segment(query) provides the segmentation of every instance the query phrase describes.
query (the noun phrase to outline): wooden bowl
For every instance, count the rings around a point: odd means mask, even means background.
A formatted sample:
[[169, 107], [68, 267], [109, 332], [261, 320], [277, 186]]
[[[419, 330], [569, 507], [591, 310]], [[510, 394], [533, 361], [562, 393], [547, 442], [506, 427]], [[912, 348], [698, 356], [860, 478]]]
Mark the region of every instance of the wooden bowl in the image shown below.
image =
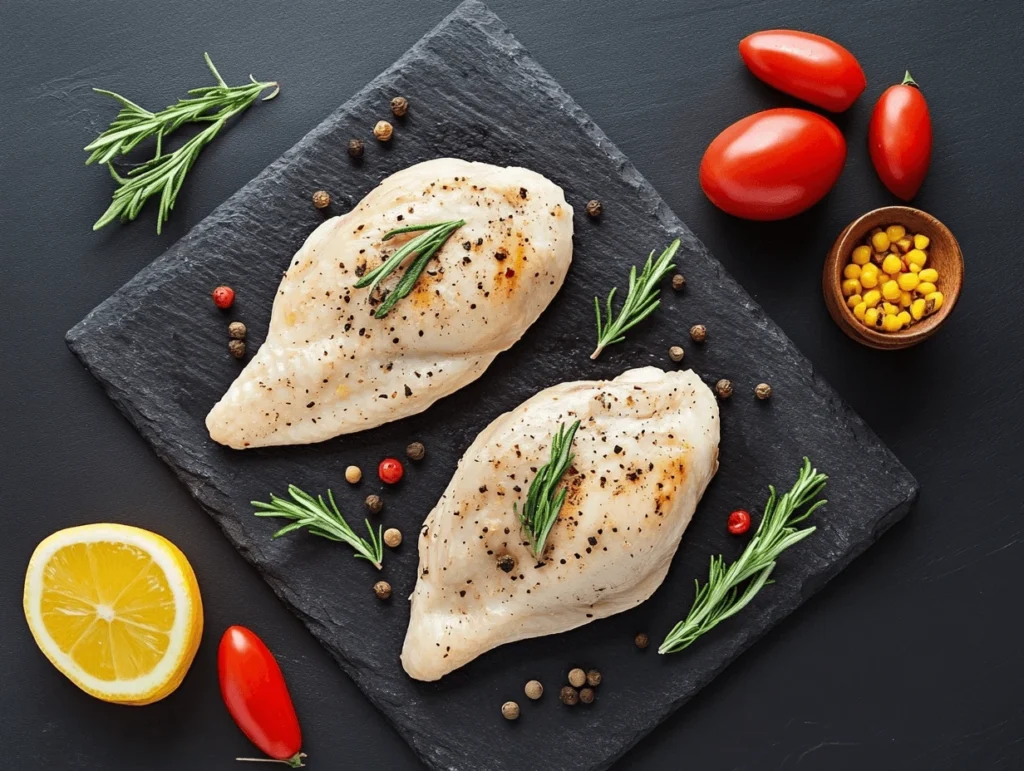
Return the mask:
[[[963, 256], [957, 241], [949, 229], [933, 216], [919, 209], [903, 206], [889, 206], [870, 211], [851, 222], [837, 238], [825, 261], [822, 280], [823, 294], [829, 313], [842, 330], [851, 338], [865, 345], [882, 350], [896, 350], [913, 346], [934, 334], [954, 310], [963, 282]], [[856, 246], [864, 244], [870, 231], [877, 227], [884, 228], [896, 224], [903, 225], [909, 233], [922, 234], [930, 238], [927, 267], [936, 268], [939, 273], [937, 288], [943, 295], [943, 304], [939, 310], [908, 328], [897, 332], [883, 332], [866, 326], [856, 319], [841, 291], [844, 267], [849, 264], [852, 251]]]

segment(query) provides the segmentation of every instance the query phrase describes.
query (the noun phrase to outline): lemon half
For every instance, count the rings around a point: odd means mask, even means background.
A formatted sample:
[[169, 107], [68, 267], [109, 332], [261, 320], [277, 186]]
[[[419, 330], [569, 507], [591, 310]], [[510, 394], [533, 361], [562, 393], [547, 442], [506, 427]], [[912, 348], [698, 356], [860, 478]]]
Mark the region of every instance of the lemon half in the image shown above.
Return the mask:
[[25, 579], [24, 612], [35, 641], [52, 664], [80, 688], [101, 700], [134, 705], [149, 704], [167, 696], [180, 685], [198, 649], [203, 625], [201, 597], [195, 575], [183, 553], [166, 538], [142, 529], [118, 524], [94, 524], [60, 530], [41, 542], [32, 555]]

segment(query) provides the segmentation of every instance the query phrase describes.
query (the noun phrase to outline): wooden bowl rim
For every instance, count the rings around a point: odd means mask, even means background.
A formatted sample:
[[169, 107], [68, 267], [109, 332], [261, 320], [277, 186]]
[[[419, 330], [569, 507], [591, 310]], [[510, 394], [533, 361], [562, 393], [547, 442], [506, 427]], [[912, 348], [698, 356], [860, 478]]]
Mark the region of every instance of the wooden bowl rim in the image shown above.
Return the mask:
[[[833, 318], [848, 335], [869, 346], [885, 350], [906, 348], [918, 343], [934, 334], [950, 315], [959, 297], [964, 280], [963, 255], [958, 242], [950, 229], [936, 217], [925, 211], [914, 207], [899, 205], [891, 205], [870, 210], [851, 221], [841, 232], [834, 243], [825, 262], [823, 277], [824, 290], [833, 296], [834, 304], [826, 303]], [[889, 224], [904, 224], [906, 216], [923, 218], [932, 227], [942, 233], [952, 249], [952, 258], [960, 264], [960, 279], [942, 287], [944, 299], [942, 308], [927, 320], [897, 332], [880, 332], [865, 326], [857, 320], [841, 292], [842, 273], [845, 263], [841, 256], [852, 251], [854, 245], [849, 243], [854, 233], [870, 219], [880, 218], [884, 215], [890, 219]], [[867, 229], [877, 226], [876, 222], [867, 225]]]

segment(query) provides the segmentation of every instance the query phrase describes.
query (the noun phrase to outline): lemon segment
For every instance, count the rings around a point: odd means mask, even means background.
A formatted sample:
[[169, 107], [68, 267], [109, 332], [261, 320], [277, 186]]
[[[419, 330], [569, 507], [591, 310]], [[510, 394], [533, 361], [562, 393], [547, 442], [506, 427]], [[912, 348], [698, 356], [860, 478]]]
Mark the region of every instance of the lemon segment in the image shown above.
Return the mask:
[[102, 700], [137, 705], [152, 703], [170, 694], [178, 687], [191, 664], [201, 639], [203, 622], [201, 598], [193, 570], [182, 552], [165, 538], [138, 528], [113, 524], [93, 524], [58, 531], [39, 544], [30, 561], [25, 580], [24, 608], [29, 627], [40, 649], [57, 668], [83, 690]]

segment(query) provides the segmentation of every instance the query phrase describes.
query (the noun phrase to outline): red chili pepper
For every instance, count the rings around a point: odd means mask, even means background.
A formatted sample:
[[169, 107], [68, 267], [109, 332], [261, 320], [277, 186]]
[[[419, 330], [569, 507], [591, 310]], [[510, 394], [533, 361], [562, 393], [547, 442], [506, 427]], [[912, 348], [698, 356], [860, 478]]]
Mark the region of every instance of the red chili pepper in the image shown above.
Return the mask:
[[398, 460], [394, 458], [385, 458], [379, 465], [378, 471], [379, 477], [385, 484], [395, 484], [401, 480], [404, 474], [404, 468], [402, 463]]
[[[230, 626], [221, 639], [218, 654], [218, 671], [222, 698], [233, 719], [253, 744], [273, 759], [294, 768], [302, 767], [305, 754], [301, 752], [302, 738], [298, 720], [281, 670], [273, 655], [260, 638], [247, 628], [240, 626]], [[259, 761], [264, 759], [238, 758]]]
[[869, 125], [869, 151], [874, 166], [885, 187], [900, 199], [908, 202], [916, 195], [928, 172], [932, 147], [932, 128], [930, 115], [926, 100], [908, 70], [902, 83], [888, 88], [879, 99], [873, 111]]
[[751, 516], [746, 510], [736, 510], [729, 515], [728, 522], [728, 528], [729, 532], [735, 535], [739, 535], [748, 531], [751, 525]]
[[235, 293], [233, 289], [227, 286], [217, 286], [212, 293], [212, 297], [215, 304], [218, 308], [225, 309], [230, 308], [233, 303], [235, 297]]

